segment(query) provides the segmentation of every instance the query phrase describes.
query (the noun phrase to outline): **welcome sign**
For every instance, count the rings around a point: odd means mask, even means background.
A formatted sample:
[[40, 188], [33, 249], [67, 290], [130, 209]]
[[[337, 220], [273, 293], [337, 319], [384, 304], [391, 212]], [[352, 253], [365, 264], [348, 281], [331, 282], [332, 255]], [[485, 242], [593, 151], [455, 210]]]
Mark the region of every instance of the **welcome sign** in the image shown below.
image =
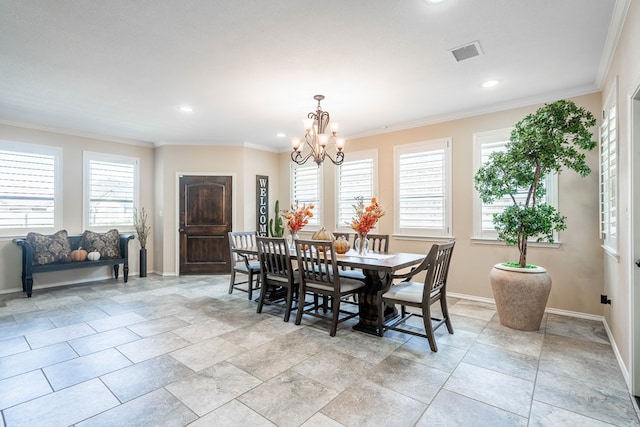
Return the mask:
[[267, 237], [268, 235], [268, 176], [256, 175], [256, 228], [258, 236]]

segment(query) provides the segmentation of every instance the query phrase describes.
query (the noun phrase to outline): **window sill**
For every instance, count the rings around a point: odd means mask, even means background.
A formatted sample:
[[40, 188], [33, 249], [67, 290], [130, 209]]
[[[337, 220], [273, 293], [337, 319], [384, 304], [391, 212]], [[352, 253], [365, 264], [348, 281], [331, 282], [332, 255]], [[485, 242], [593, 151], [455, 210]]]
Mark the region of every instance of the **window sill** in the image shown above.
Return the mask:
[[620, 256], [617, 251], [604, 245], [601, 245], [602, 249], [604, 250], [605, 254], [611, 258], [618, 264], [620, 260]]
[[392, 234], [393, 238], [398, 240], [417, 241], [429, 241], [446, 242], [455, 238], [452, 236], [422, 236], [410, 235], [396, 234]]
[[[472, 238], [471, 241], [474, 244], [488, 245], [507, 246], [505, 242], [496, 239], [478, 238]], [[561, 246], [561, 242], [548, 243], [528, 242], [528, 246], [534, 247], [547, 248], [552, 248], [556, 249]]]

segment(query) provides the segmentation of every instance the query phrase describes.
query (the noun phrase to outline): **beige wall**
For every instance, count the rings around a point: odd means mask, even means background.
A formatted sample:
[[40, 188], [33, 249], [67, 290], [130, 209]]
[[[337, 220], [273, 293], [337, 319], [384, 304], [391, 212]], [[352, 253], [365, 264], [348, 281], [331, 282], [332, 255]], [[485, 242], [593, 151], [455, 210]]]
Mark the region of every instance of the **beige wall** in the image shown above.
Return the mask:
[[[378, 149], [378, 198], [387, 212], [378, 225], [381, 233], [393, 234], [394, 214], [393, 205], [394, 195], [393, 146], [448, 137], [452, 137], [453, 199], [453, 233], [456, 243], [450, 274], [450, 292], [488, 299], [493, 299], [487, 275], [494, 264], [506, 261], [517, 261], [517, 248], [472, 242], [473, 226], [473, 140], [474, 133], [511, 127], [520, 119], [541, 105], [525, 107], [348, 141], [346, 159], [352, 151]], [[560, 212], [568, 218], [568, 229], [560, 234], [561, 245], [557, 248], [529, 246], [528, 261], [546, 267], [554, 281], [547, 308], [599, 316], [603, 315], [599, 297], [603, 289], [602, 256], [598, 231], [598, 204], [597, 149], [588, 154], [588, 162], [594, 172], [586, 180], [571, 172], [562, 173], [559, 179], [560, 191], [559, 196]], [[323, 198], [325, 209], [322, 220], [327, 229], [335, 229], [334, 208], [335, 181], [334, 166], [325, 162]], [[427, 239], [411, 240], [393, 237], [390, 244], [391, 251], [426, 252], [432, 241]], [[585, 107], [597, 117], [601, 106], [600, 93], [574, 98], [577, 104]], [[283, 172], [290, 162], [289, 155], [282, 153], [279, 161]], [[288, 191], [288, 182], [279, 184], [281, 191]], [[598, 132], [593, 128], [595, 139]]]
[[[62, 229], [66, 229], [70, 235], [79, 235], [84, 231], [82, 222], [83, 210], [82, 198], [83, 188], [83, 151], [89, 151], [135, 157], [140, 160], [140, 205], [151, 211], [153, 204], [152, 181], [154, 164], [153, 150], [150, 146], [129, 144], [20, 127], [4, 125], [0, 125], [0, 139], [11, 142], [37, 144], [63, 148], [62, 164], [63, 168], [63, 210]], [[0, 238], [0, 292], [21, 290], [21, 249], [11, 242], [11, 238]], [[72, 271], [41, 273], [34, 276], [34, 289], [59, 283], [74, 283], [88, 279], [101, 279], [111, 277], [110, 267], [83, 269]], [[138, 254], [139, 244], [137, 240], [129, 245], [130, 257], [130, 274], [137, 274], [139, 270], [139, 259]], [[148, 245], [149, 250], [148, 271], [153, 271], [154, 233], [151, 233]], [[131, 228], [120, 232], [134, 232]], [[17, 237], [24, 237], [29, 230], [25, 230], [25, 234]], [[150, 225], [154, 226], [152, 218]]]
[[[631, 122], [630, 99], [640, 86], [640, 1], [631, 1], [621, 36], [610, 68], [606, 77], [603, 94], [607, 94], [614, 88], [617, 77], [618, 104], [619, 170], [619, 258], [604, 254], [605, 287], [604, 291], [612, 301], [611, 306], [606, 306], [604, 314], [607, 325], [611, 332], [617, 352], [623, 363], [623, 370], [629, 379], [633, 376], [632, 332], [633, 304], [633, 280], [632, 276], [634, 255], [631, 249], [632, 241], [632, 224], [634, 220], [629, 214], [632, 204], [631, 192], [633, 188], [631, 165], [632, 156], [638, 161], [639, 146], [634, 147], [631, 135]], [[640, 236], [640, 231], [636, 228], [635, 233]], [[640, 163], [635, 164], [635, 168], [640, 167]], [[639, 371], [634, 376], [639, 377]], [[640, 215], [636, 210], [635, 216]], [[636, 384], [636, 395], [638, 390]]]

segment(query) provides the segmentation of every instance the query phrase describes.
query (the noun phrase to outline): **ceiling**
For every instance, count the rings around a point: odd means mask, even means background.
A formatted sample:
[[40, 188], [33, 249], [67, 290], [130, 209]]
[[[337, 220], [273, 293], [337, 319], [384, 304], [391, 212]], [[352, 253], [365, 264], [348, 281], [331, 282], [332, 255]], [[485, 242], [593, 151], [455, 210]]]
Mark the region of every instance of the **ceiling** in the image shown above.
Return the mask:
[[[322, 106], [341, 127], [340, 135], [351, 138], [486, 112], [599, 91], [622, 22], [622, 0], [450, 0], [434, 5], [425, 0], [73, 0], [1, 0], [0, 5], [0, 123], [20, 124], [86, 135], [99, 135], [115, 140], [161, 144], [213, 144], [257, 146], [281, 152], [289, 147], [289, 139], [276, 136], [281, 132], [288, 137], [303, 134], [302, 119], [317, 106], [312, 96], [325, 94]], [[483, 54], [457, 63], [450, 50], [478, 40]], [[501, 85], [486, 90], [479, 85], [489, 79], [499, 80]], [[195, 110], [188, 114], [176, 109], [186, 103]]]

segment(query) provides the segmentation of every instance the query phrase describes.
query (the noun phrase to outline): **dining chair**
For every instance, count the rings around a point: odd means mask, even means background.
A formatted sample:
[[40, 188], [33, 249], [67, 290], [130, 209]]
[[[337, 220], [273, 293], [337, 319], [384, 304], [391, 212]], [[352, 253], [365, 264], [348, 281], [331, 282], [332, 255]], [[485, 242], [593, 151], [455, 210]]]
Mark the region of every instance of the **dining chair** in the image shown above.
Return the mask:
[[[446, 243], [433, 244], [427, 256], [420, 265], [408, 273], [391, 276], [395, 279], [405, 279], [401, 282], [392, 286], [387, 290], [380, 290], [376, 296], [378, 312], [378, 335], [382, 337], [385, 330], [393, 330], [427, 338], [431, 349], [434, 353], [438, 351], [435, 339], [434, 332], [445, 323], [449, 333], [454, 333], [447, 307], [446, 294], [446, 288], [448, 272], [455, 241], [450, 241]], [[401, 313], [399, 319], [390, 321], [388, 326], [384, 322], [384, 312], [385, 304], [397, 304], [401, 306]], [[398, 327], [414, 315], [423, 319], [424, 333], [410, 329]], [[441, 318], [432, 317], [431, 307], [436, 301], [440, 302], [442, 314]], [[425, 279], [423, 283], [412, 281], [413, 276], [426, 270]], [[419, 308], [421, 312], [407, 312], [406, 306]]]
[[295, 293], [299, 291], [299, 281], [297, 273], [294, 273], [292, 266], [291, 258], [287, 242], [284, 238], [257, 237], [256, 240], [260, 265], [261, 288], [258, 300], [257, 313], [261, 313], [264, 304], [276, 306], [284, 308], [284, 321], [288, 323], [292, 307]]
[[[260, 269], [260, 265], [257, 254], [240, 254], [235, 250], [243, 248], [255, 248], [257, 234], [254, 230], [244, 232], [229, 232], [228, 235], [232, 267], [231, 270], [230, 283], [228, 293], [231, 294], [235, 288], [247, 293], [250, 301], [253, 297], [253, 291], [259, 289], [260, 285], [259, 275]], [[236, 282], [236, 275], [238, 272], [247, 276], [247, 281]], [[254, 275], [256, 278], [254, 287]]]
[[[296, 240], [296, 255], [300, 279], [299, 302], [295, 324], [300, 325], [303, 314], [306, 314], [331, 321], [330, 336], [335, 336], [338, 324], [357, 316], [358, 312], [345, 311], [341, 309], [341, 298], [356, 293], [365, 286], [364, 282], [340, 276], [332, 241]], [[331, 316], [325, 314], [326, 304], [323, 304], [323, 310], [321, 314], [317, 300], [318, 295], [331, 299]], [[313, 294], [316, 303], [310, 306], [304, 306], [303, 302], [307, 294]]]
[[388, 253], [389, 251], [389, 234], [367, 234], [367, 238], [369, 241], [369, 250], [372, 251]]

